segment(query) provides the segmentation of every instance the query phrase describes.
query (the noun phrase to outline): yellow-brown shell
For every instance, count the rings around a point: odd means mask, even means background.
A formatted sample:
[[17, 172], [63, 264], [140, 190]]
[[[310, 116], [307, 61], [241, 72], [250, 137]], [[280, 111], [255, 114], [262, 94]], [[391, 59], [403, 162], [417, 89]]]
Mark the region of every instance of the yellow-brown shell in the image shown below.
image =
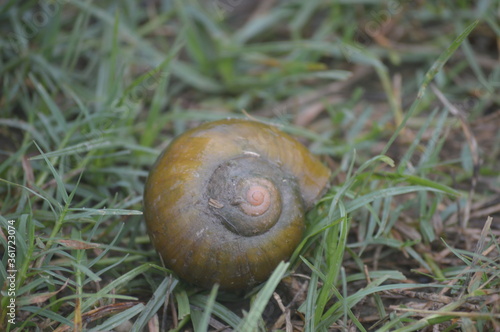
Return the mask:
[[151, 240], [167, 267], [171, 269], [182, 279], [203, 287], [209, 287], [218, 282], [222, 289], [234, 290], [248, 288], [267, 279], [279, 262], [288, 259], [300, 241], [304, 230], [304, 214], [315, 202], [323, 192], [331, 173], [302, 145], [288, 135], [271, 126], [248, 120], [231, 119], [207, 123], [184, 133], [174, 140], [159, 157], [149, 175], [144, 192], [144, 214]]

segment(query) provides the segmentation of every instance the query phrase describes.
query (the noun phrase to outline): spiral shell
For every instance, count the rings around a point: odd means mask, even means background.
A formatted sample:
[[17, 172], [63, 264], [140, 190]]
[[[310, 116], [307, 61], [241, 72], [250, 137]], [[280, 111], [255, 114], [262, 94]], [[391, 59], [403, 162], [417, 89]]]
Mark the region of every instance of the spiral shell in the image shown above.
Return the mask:
[[203, 287], [209, 287], [216, 283], [220, 284], [221, 288], [230, 290], [245, 289], [265, 280], [280, 261], [288, 259], [302, 238], [304, 227], [304, 214], [315, 202], [323, 192], [331, 173], [303, 145], [274, 127], [253, 121], [233, 119], [207, 123], [189, 131], [173, 140], [157, 160], [149, 175], [144, 192], [144, 215], [152, 243], [161, 256], [166, 266], [171, 269], [182, 279]]

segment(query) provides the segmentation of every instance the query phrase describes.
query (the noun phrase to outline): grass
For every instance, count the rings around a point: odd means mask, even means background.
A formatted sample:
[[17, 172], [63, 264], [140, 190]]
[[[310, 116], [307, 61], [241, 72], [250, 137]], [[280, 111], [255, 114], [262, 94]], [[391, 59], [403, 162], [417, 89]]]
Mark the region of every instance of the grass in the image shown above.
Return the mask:
[[[500, 331], [499, 266], [500, 120], [498, 90], [500, 86], [498, 0], [423, 2], [395, 1], [264, 1], [256, 8], [243, 1], [23, 1], [6, 0], [0, 6], [0, 236], [2, 259], [0, 270], [0, 330], [13, 331], [84, 330], [171, 331], [271, 330], [294, 331]], [[330, 189], [308, 216], [306, 236], [288, 263], [281, 264], [266, 283], [242, 294], [197, 289], [176, 279], [162, 264], [149, 243], [142, 215], [142, 191], [147, 173], [160, 151], [177, 135], [202, 122], [228, 117], [252, 117], [278, 126], [307, 144], [334, 172]], [[10, 314], [11, 299], [15, 299], [15, 320]]]

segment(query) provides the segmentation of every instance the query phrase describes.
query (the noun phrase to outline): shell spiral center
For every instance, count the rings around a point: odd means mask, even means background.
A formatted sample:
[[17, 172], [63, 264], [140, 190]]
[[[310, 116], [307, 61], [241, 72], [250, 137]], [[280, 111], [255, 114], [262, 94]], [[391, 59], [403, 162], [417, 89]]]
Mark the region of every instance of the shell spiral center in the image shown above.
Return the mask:
[[256, 179], [249, 180], [250, 184], [243, 190], [246, 191], [246, 198], [240, 205], [241, 210], [246, 214], [252, 216], [259, 216], [267, 212], [271, 205], [272, 200], [272, 196], [278, 195], [275, 187], [272, 182], [266, 179], [260, 178], [254, 178]]
[[240, 157], [222, 163], [215, 171], [209, 181], [207, 192], [207, 199], [209, 207], [227, 229], [238, 235], [245, 236], [253, 236], [261, 234], [267, 231], [276, 224], [281, 214], [281, 194], [275, 182], [283, 177], [279, 175], [276, 166], [260, 158], [254, 157]]

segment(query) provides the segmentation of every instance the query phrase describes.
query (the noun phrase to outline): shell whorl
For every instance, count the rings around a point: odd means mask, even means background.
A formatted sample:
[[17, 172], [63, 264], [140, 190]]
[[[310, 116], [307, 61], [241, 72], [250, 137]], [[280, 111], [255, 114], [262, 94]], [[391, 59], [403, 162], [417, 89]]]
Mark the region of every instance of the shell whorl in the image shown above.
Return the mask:
[[242, 190], [243, 196], [244, 198], [235, 202], [244, 213], [250, 216], [260, 216], [268, 211], [272, 202], [279, 194], [274, 184], [269, 180], [262, 178], [251, 178], [253, 179], [246, 180]]
[[278, 168], [270, 162], [259, 157], [242, 155], [222, 163], [216, 170], [210, 178], [207, 188], [208, 206], [212, 212], [229, 231], [242, 236], [254, 236], [266, 232], [277, 223], [282, 214], [282, 191], [287, 189], [279, 183], [287, 179]]

